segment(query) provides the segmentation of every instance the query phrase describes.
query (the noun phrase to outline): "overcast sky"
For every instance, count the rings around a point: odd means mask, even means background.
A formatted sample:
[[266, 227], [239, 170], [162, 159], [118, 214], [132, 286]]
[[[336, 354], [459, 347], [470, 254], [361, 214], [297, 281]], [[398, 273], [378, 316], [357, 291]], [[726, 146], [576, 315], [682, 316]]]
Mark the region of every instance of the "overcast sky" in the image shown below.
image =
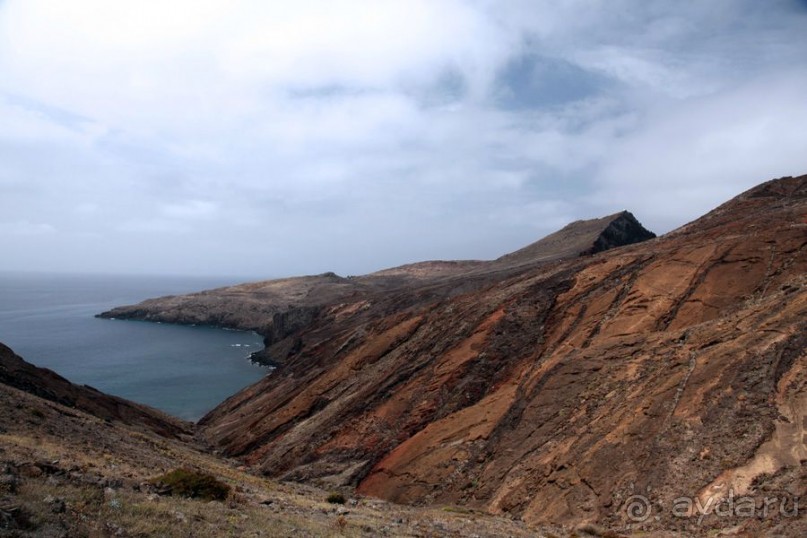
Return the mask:
[[293, 0], [222, 1], [0, 0], [0, 270], [226, 275], [254, 278], [333, 271], [352, 275], [423, 259], [493, 258], [531, 242], [573, 220], [629, 210], [657, 234], [672, 230], [755, 184], [774, 177], [807, 173], [807, 2], [795, 0]]

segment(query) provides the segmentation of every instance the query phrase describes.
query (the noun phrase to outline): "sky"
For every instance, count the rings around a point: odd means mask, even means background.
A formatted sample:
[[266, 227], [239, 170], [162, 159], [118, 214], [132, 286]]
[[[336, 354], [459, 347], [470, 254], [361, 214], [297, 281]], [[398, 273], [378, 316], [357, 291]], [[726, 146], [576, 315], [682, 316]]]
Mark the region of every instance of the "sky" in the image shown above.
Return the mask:
[[807, 172], [807, 0], [313, 0], [138, 0], [0, 0], [0, 270], [207, 275], [265, 278], [333, 271], [347, 276], [426, 259], [491, 259], [526, 245], [572, 221], [629, 210], [649, 229], [662, 234], [690, 221], [746, 189], [771, 178]]

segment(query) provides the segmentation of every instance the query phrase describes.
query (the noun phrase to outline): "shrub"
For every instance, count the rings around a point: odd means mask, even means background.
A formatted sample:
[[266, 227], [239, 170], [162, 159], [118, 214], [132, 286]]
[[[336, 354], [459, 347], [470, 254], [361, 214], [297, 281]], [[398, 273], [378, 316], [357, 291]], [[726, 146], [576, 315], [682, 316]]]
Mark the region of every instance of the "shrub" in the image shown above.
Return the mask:
[[344, 533], [348, 523], [346, 518], [342, 515], [339, 515], [335, 521], [335, 525], [337, 529], [340, 533]]
[[344, 496], [340, 493], [336, 492], [331, 492], [326, 499], [327, 502], [333, 504], [345, 504], [346, 500]]
[[222, 500], [226, 499], [230, 490], [229, 486], [221, 482], [211, 475], [197, 471], [183, 468], [178, 468], [151, 481], [160, 489], [161, 494], [173, 495], [206, 500]]

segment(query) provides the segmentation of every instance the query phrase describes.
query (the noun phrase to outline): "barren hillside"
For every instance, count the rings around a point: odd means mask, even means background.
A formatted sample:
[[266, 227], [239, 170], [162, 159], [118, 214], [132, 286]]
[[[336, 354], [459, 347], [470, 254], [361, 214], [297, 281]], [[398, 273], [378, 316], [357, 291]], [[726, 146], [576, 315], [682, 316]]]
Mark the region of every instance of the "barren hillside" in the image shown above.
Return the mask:
[[[705, 516], [702, 522], [673, 515], [673, 501], [683, 496], [716, 502], [725, 496], [773, 493], [788, 499], [805, 494], [805, 345], [807, 337], [807, 176], [770, 181], [734, 199], [695, 222], [660, 239], [597, 254], [530, 266], [519, 272], [504, 272], [461, 294], [433, 294], [418, 288], [331, 307], [299, 333], [300, 351], [273, 374], [225, 402], [202, 420], [205, 435], [229, 455], [237, 456], [271, 476], [330, 485], [353, 485], [362, 493], [404, 503], [457, 503], [535, 522], [573, 524], [597, 522], [613, 526], [700, 530], [732, 526], [758, 533], [784, 523], [805, 531], [804, 519]], [[636, 494], [652, 503], [648, 519], [630, 519], [627, 503]]]
[[[27, 538], [218, 538], [223, 536], [252, 537], [367, 537], [390, 536], [423, 537], [442, 536], [521, 537], [566, 535], [562, 529], [538, 527], [456, 507], [410, 508], [373, 499], [296, 484], [284, 484], [258, 476], [236, 462], [216, 455], [187, 435], [166, 435], [166, 426], [183, 429], [191, 427], [130, 402], [89, 390], [23, 361], [4, 346], [0, 348], [0, 446], [0, 537]], [[165, 474], [179, 469], [188, 476], [209, 477], [229, 488], [226, 498], [211, 500], [202, 491], [176, 492], [162, 481]], [[344, 504], [327, 501], [339, 496], [343, 494]], [[119, 411], [111, 411], [113, 402]]]

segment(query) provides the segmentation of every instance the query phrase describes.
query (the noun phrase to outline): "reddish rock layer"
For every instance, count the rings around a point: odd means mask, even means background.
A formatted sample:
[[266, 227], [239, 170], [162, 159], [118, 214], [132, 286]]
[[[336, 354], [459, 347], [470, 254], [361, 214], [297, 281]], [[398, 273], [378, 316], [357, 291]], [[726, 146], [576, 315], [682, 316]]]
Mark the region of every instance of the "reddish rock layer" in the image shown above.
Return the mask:
[[[575, 523], [588, 521], [625, 522], [625, 500], [639, 492], [656, 502], [649, 525], [672, 527], [692, 524], [669, 513], [672, 500], [682, 496], [718, 497], [730, 488], [756, 494], [773, 488], [785, 495], [806, 494], [804, 430], [807, 410], [807, 252], [807, 176], [766, 182], [664, 238], [587, 257], [526, 266], [494, 274], [467, 294], [437, 293], [422, 287], [332, 306], [302, 332], [303, 349], [273, 375], [229, 399], [203, 420], [205, 435], [231, 455], [241, 456], [273, 476], [358, 486], [359, 492], [403, 502], [463, 503], [536, 521]], [[756, 520], [737, 520], [741, 525], [767, 525]]]

